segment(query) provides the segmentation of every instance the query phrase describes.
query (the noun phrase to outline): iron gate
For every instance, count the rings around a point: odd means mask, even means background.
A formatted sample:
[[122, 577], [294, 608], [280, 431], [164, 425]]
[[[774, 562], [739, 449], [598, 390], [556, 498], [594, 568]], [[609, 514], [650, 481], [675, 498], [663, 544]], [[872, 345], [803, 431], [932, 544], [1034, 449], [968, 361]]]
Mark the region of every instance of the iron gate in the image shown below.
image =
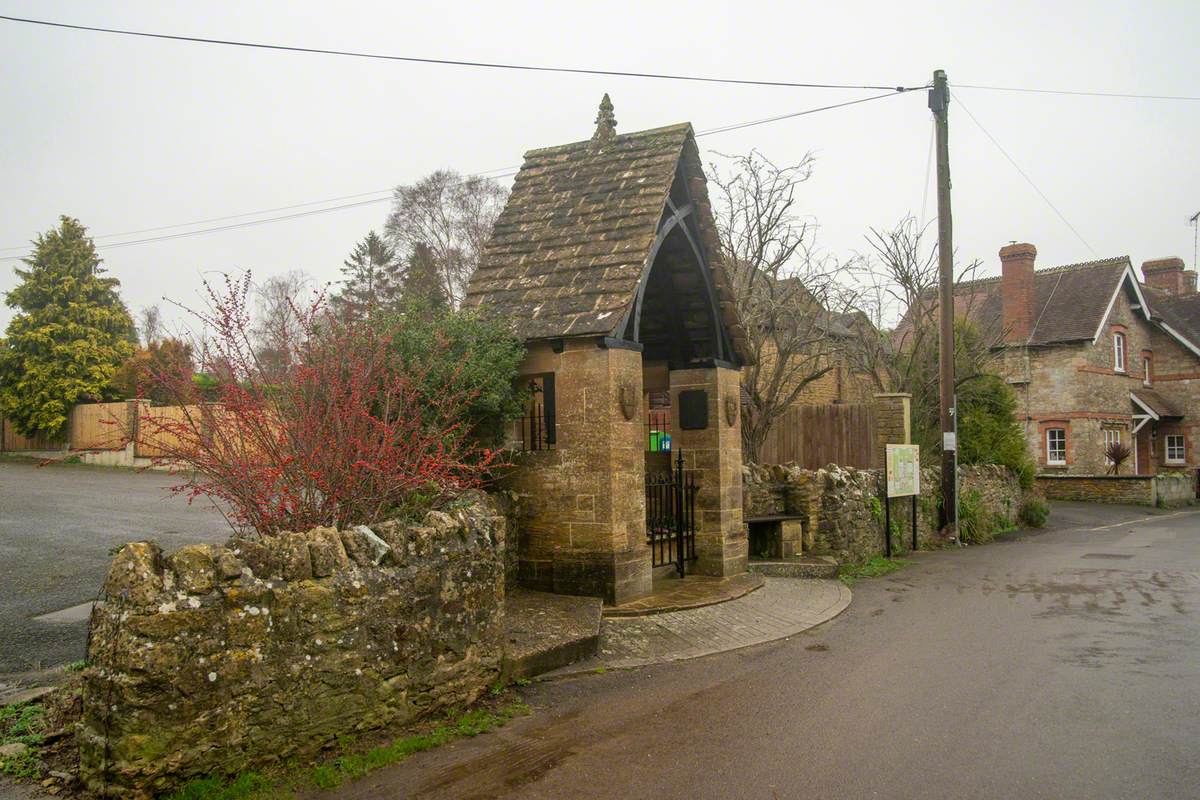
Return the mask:
[[683, 470], [683, 452], [678, 450], [675, 464], [665, 472], [647, 473], [645, 489], [647, 538], [652, 552], [652, 567], [674, 564], [680, 577], [684, 576], [686, 562], [695, 560], [696, 494], [698, 489], [694, 473]]

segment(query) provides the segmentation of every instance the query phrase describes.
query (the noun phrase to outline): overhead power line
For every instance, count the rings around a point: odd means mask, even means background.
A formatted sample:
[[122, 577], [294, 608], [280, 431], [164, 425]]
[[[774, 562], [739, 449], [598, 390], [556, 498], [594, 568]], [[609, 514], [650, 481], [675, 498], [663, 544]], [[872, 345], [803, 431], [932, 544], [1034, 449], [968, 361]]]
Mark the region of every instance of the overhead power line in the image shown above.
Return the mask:
[[721, 133], [803, 116], [834, 109], [850, 106], [890, 97], [897, 96], [897, 92], [890, 92], [886, 94], [875, 95], [850, 101], [789, 113], [772, 117], [705, 130], [697, 133], [697, 137]]
[[952, 97], [974, 123], [1051, 209], [1085, 246], [1094, 256], [1099, 257], [1097, 252], [1070, 222], [1058, 208], [1017, 163], [1009, 153], [972, 113], [957, 95], [952, 93]]
[[[344, 199], [350, 199], [388, 192], [386, 196], [293, 213], [284, 215], [145, 238], [100, 245], [100, 249], [106, 250], [251, 227], [385, 202], [391, 199], [391, 189], [332, 198], [269, 209], [190, 222], [93, 237], [93, 240], [171, 229], [247, 217], [276, 211], [287, 210]], [[716, 134], [808, 115], [893, 96], [894, 92], [752, 121], [728, 125], [697, 132], [697, 137]], [[511, 177], [519, 171], [511, 166], [474, 173], [468, 177], [479, 177], [488, 176], [498, 178]], [[25, 256], [2, 256], [0, 261], [19, 260]], [[23, 250], [29, 246], [6, 247], [2, 251]]]
[[51, 21], [0, 15], [0, 20], [58, 28], [154, 39], [244, 48], [414, 63], [480, 68], [655, 79], [745, 85], [803, 88], [885, 90], [899, 93], [924, 86], [882, 85], [868, 85], [741, 79], [589, 68], [578, 68], [421, 57], [308, 47], [168, 34], [72, 24]]
[[[371, 192], [366, 192], [278, 207], [187, 222], [106, 234], [95, 235], [90, 237], [93, 241], [167, 230], [248, 217], [339, 201], [366, 197], [387, 192], [389, 197], [393, 189], [385, 189]], [[1, 248], [0, 252], [8, 252], [27, 249], [28, 245]]]
[[[294, 204], [180, 223], [91, 236], [93, 241], [174, 229], [257, 216], [264, 214], [301, 208], [344, 200], [350, 200], [383, 194], [389, 197], [377, 198], [379, 202], [390, 198], [395, 187], [334, 197]], [[489, 177], [490, 173], [516, 170], [515, 165], [470, 174], [473, 177]], [[0, 248], [0, 252], [10, 252], [16, 250], [26, 250], [28, 245]]]
[[1072, 90], [1055, 89], [1028, 87], [1012, 87], [954, 83], [954, 89], [969, 89], [1027, 93], [1117, 98], [1190, 101], [1200, 101], [1200, 96], [1162, 95], [1100, 91]]

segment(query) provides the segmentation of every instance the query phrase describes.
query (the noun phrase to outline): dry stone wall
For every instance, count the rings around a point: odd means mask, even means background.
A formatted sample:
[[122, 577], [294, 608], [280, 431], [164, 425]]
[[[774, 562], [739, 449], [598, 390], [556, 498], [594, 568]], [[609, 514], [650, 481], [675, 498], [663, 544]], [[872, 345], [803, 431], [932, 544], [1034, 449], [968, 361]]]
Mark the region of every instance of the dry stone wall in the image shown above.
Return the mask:
[[280, 535], [267, 542], [234, 538], [224, 546], [195, 545], [165, 556], [153, 542], [128, 543], [115, 557], [91, 623], [80, 732], [81, 775], [90, 790], [104, 797], [150, 797], [197, 776], [234, 773], [293, 757], [310, 757], [339, 737], [410, 720], [476, 699], [500, 673], [506, 521], [488, 497], [474, 492], [446, 511], [431, 511], [420, 524], [392, 522], [340, 531], [329, 528]]
[[[862, 470], [831, 465], [818, 470], [806, 470], [793, 465], [748, 465], [743, 468], [743, 500], [746, 518], [786, 514], [799, 516], [803, 527], [803, 552], [832, 555], [842, 562], [861, 562], [884, 553], [884, 513], [881, 470]], [[985, 522], [980, 538], [986, 539], [1015, 520], [1024, 497], [1018, 480], [1008, 469], [996, 465], [960, 466], [960, 493], [974, 503]], [[918, 544], [923, 550], [944, 544], [937, 534], [941, 474], [937, 468], [922, 469], [921, 494], [917, 500]], [[912, 509], [911, 498], [892, 498], [892, 551], [899, 552], [911, 548]]]

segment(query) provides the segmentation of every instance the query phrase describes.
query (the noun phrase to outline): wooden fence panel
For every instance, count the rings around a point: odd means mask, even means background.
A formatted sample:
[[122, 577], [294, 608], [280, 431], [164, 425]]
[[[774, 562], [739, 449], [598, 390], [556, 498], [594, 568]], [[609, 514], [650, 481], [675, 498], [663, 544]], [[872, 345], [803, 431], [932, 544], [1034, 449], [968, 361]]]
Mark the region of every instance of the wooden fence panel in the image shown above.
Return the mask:
[[155, 407], [143, 406], [138, 428], [138, 440], [136, 446], [136, 456], [153, 458], [167, 455], [173, 447], [178, 447], [179, 439], [168, 430], [160, 429], [160, 423], [169, 424], [186, 420], [189, 415], [197, 419], [201, 411], [201, 406], [169, 406]]
[[3, 432], [0, 436], [0, 450], [7, 452], [38, 451], [58, 450], [62, 448], [61, 443], [52, 443], [46, 434], [40, 433], [32, 437], [25, 437], [18, 433], [12, 423], [4, 418], [0, 418], [0, 428]]
[[123, 401], [107, 403], [81, 404], [73, 407], [68, 418], [68, 440], [73, 450], [119, 450], [127, 446], [129, 434], [129, 404]]
[[875, 468], [882, 465], [877, 464], [874, 411], [870, 404], [829, 404], [825, 405], [799, 405], [791, 407], [776, 421], [763, 447], [761, 461], [765, 464], [794, 463], [806, 469], [816, 469], [831, 463], [858, 468]]

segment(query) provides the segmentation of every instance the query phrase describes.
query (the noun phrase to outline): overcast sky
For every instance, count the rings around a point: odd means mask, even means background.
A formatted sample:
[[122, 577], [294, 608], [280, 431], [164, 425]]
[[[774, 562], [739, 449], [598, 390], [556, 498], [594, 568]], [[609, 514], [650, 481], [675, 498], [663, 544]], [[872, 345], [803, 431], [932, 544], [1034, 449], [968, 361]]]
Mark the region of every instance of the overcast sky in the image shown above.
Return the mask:
[[[1095, 250], [1073, 234], [957, 105], [950, 106], [955, 245], [962, 260], [981, 258], [988, 273], [999, 272], [996, 250], [1011, 239], [1035, 242], [1040, 267], [1127, 254], [1137, 263], [1164, 255], [1180, 255], [1191, 265], [1193, 230], [1186, 220], [1200, 209], [1199, 102], [1036, 95], [954, 87], [955, 83], [1200, 96], [1200, 3], [1145, 2], [904, 3], [603, 2], [344, 3], [0, 2], [0, 13], [103, 27], [450, 59], [678, 73], [767, 80], [920, 86], [936, 68], [945, 68], [953, 90]], [[78, 217], [96, 236], [224, 216], [385, 189], [444, 166], [469, 172], [520, 165], [523, 151], [589, 137], [597, 105], [610, 92], [621, 132], [689, 120], [699, 130], [858, 98], [872, 93], [842, 90], [753, 87], [560, 74], [527, 73], [305, 55], [113, 36], [0, 22], [0, 249], [23, 245], [66, 213]], [[785, 164], [814, 152], [815, 177], [803, 187], [804, 210], [820, 224], [820, 245], [841, 258], [863, 249], [868, 226], [890, 226], [905, 214], [921, 215], [932, 121], [922, 92], [699, 139], [702, 150], [738, 153], [754, 148]], [[203, 272], [250, 268], [257, 277], [299, 268], [324, 281], [337, 281], [342, 259], [370, 228], [382, 228], [387, 202], [226, 232], [101, 251], [131, 311], [167, 297], [195, 305]], [[0, 290], [11, 289], [13, 261], [0, 261]], [[934, 216], [935, 198], [930, 188], [926, 218]]]

